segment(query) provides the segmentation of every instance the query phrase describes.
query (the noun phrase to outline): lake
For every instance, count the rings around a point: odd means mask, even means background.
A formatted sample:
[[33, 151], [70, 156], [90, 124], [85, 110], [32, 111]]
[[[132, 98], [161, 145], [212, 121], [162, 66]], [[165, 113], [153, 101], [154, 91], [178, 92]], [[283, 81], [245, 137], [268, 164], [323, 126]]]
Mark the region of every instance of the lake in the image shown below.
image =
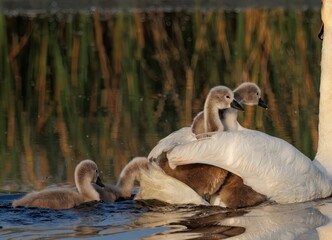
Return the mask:
[[181, 206], [163, 206], [131, 200], [114, 203], [99, 203], [72, 210], [56, 211], [41, 209], [11, 209], [11, 201], [26, 192], [60, 184], [73, 184], [74, 167], [81, 159], [91, 159], [97, 162], [104, 181], [114, 184], [122, 169], [134, 156], [146, 156], [159, 140], [179, 128], [190, 125], [194, 116], [202, 110], [205, 98], [210, 88], [217, 85], [225, 85], [233, 89], [244, 81], [254, 82], [261, 88], [263, 98], [269, 106], [268, 110], [249, 106], [237, 118], [244, 127], [258, 130], [284, 139], [313, 159], [316, 153], [318, 136], [318, 113], [321, 43], [317, 36], [321, 23], [319, 1], [298, 1], [294, 3], [253, 1], [232, 1], [204, 3], [200, 1], [146, 1], [138, 3], [134, 1], [84, 1], [78, 5], [76, 1], [4, 1], [0, 17], [0, 73], [1, 77], [0, 104], [0, 234], [7, 239], [68, 238], [81, 237], [123, 239], [161, 238], [170, 239], [221, 239], [235, 236], [245, 239], [317, 239], [323, 233], [319, 229], [330, 222], [331, 198], [307, 203], [286, 205], [264, 204], [258, 207], [231, 211], [215, 207]]

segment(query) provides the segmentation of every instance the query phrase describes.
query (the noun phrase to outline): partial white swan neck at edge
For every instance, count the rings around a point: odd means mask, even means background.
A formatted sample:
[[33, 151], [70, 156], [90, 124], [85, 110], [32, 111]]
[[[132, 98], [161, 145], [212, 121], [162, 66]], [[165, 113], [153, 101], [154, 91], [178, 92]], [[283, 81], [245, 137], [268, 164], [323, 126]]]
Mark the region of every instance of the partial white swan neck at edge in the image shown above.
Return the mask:
[[329, 15], [332, 14], [332, 0], [327, 1], [325, 0], [323, 4], [322, 16], [324, 23], [324, 37], [322, 45], [321, 70], [320, 94], [319, 113], [319, 124], [318, 129], [319, 135], [317, 155], [316, 154], [315, 160], [319, 161], [327, 171], [331, 177], [332, 175], [332, 123], [331, 125], [332, 117], [332, 16]]

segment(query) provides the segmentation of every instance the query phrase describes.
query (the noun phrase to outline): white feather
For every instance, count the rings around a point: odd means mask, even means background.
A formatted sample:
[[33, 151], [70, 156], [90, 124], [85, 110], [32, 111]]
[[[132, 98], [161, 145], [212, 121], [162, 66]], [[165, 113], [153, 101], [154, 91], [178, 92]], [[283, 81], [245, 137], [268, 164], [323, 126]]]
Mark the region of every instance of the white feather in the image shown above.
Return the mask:
[[155, 199], [171, 204], [181, 204], [185, 203], [188, 204], [205, 205], [209, 204], [204, 200], [193, 190], [185, 184], [178, 180], [165, 174], [156, 164], [150, 163], [148, 170], [141, 170], [140, 183], [140, 190], [135, 197], [136, 200], [147, 199]]
[[190, 127], [184, 127], [172, 133], [158, 142], [158, 143], [151, 151], [148, 156], [148, 159], [154, 159], [161, 155], [163, 152], [167, 152], [168, 151], [174, 147], [182, 144], [196, 140], [195, 133], [194, 135]]
[[177, 146], [167, 154], [170, 165], [180, 165], [194, 163], [204, 163], [209, 164], [223, 168], [236, 174], [244, 179], [244, 183], [250, 186], [256, 191], [280, 203], [285, 203], [300, 202], [329, 196], [332, 192], [332, 181], [330, 177], [319, 169], [311, 160], [290, 144], [281, 139], [270, 136], [261, 132], [248, 130], [249, 131], [238, 131], [218, 133], [212, 137], [189, 143]]

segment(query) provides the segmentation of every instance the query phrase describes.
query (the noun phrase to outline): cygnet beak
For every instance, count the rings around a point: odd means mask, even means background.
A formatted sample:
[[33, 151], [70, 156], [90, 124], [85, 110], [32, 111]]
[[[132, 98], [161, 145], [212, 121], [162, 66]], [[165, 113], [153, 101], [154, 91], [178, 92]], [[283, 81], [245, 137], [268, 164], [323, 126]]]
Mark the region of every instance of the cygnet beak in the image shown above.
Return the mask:
[[233, 100], [230, 105], [231, 105], [232, 108], [242, 111], [244, 111], [244, 109], [234, 98]]
[[105, 187], [105, 186], [102, 181], [100, 177], [98, 176], [96, 180], [96, 184], [101, 187]]
[[268, 108], [268, 105], [260, 98], [259, 97], [258, 106], [259, 106], [266, 109]]
[[324, 34], [324, 23], [322, 23], [321, 28], [318, 34], [319, 39], [322, 40], [323, 40]]

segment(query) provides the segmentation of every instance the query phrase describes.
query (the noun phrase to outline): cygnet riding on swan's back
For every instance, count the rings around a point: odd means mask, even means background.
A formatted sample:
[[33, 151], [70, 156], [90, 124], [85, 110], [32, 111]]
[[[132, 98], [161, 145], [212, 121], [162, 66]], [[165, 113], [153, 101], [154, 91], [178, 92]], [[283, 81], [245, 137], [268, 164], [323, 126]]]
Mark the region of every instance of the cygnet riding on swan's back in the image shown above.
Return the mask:
[[[164, 170], [166, 174], [179, 180], [186, 184], [194, 190], [201, 196], [210, 201], [212, 204], [235, 208], [255, 205], [266, 200], [265, 196], [257, 193], [243, 183], [242, 179], [235, 175], [221, 168], [202, 164], [192, 164], [178, 167], [173, 171], [169, 166], [168, 161], [165, 155], [161, 155], [157, 158], [160, 167]], [[192, 131], [198, 136], [203, 136], [210, 132], [216, 131], [220, 131], [224, 128], [228, 130], [245, 130], [237, 121], [237, 110], [233, 108], [221, 109], [218, 116], [218, 109], [211, 111], [216, 105], [218, 98], [212, 92], [208, 96], [204, 107], [204, 111], [200, 112], [195, 118], [192, 125]], [[234, 90], [234, 95], [237, 101], [249, 105], [258, 105], [267, 109], [267, 106], [261, 98], [260, 89], [255, 83], [244, 83]], [[210, 127], [222, 123], [219, 118], [219, 114], [223, 122], [217, 130]], [[213, 124], [205, 124], [206, 120]], [[160, 148], [159, 144], [154, 148]], [[223, 193], [217, 193], [218, 190]], [[229, 194], [230, 190], [233, 194]], [[217, 117], [213, 116], [214, 113]], [[211, 196], [214, 197], [210, 200]]]
[[[192, 132], [196, 134], [212, 132], [219, 131], [223, 131], [224, 127], [219, 117], [219, 111], [226, 110], [224, 98], [230, 94], [230, 89], [223, 86], [218, 86], [211, 89], [208, 94], [206, 100], [204, 104], [204, 110], [198, 114], [194, 121], [192, 125]], [[243, 110], [242, 106], [237, 103], [238, 99], [235, 98], [233, 92], [233, 96], [235, 100], [231, 106], [235, 111], [239, 110]]]
[[[211, 89], [208, 95], [204, 104], [204, 109], [206, 116], [204, 120], [203, 112], [199, 113], [203, 116], [196, 118], [197, 125], [197, 129], [191, 130], [196, 127], [184, 127], [172, 133], [166, 137], [160, 140], [156, 146], [152, 149], [147, 158], [151, 161], [158, 159], [162, 153], [166, 152], [174, 147], [174, 146], [193, 141], [197, 140], [197, 136], [194, 134], [195, 132], [204, 133], [203, 135], [209, 134], [209, 132], [213, 134], [216, 131], [223, 131], [224, 127], [219, 117], [219, 111], [226, 109], [232, 108], [240, 110], [243, 110], [242, 106], [240, 105], [234, 97], [234, 93], [228, 88], [223, 86], [218, 86]], [[233, 101], [231, 107], [225, 107], [224, 102], [226, 98], [226, 95], [232, 97]], [[209, 130], [205, 131], [206, 127]]]
[[[268, 108], [266, 104], [261, 97], [261, 93], [260, 88], [254, 83], [246, 82], [239, 85], [234, 91], [234, 98], [240, 103], [251, 106], [257, 105], [264, 108]], [[239, 111], [234, 108], [227, 108], [229, 109], [220, 110], [219, 113], [220, 120], [222, 121], [223, 131], [233, 130], [241, 130], [244, 128], [237, 122], [237, 112]], [[194, 119], [192, 125], [192, 130], [196, 137], [205, 136], [201, 133], [212, 132], [213, 130], [206, 128], [209, 126], [204, 126], [205, 122], [204, 120], [205, 116], [210, 114], [205, 109], [198, 113]], [[215, 130], [218, 131], [219, 129]]]
[[235, 131], [218, 133], [209, 138], [207, 138], [177, 146], [167, 153], [168, 160], [173, 166], [196, 163], [206, 163], [226, 169], [242, 177], [245, 183], [256, 191], [279, 203], [288, 203], [301, 202], [331, 196], [332, 190], [332, 126], [331, 122], [332, 116], [332, 106], [331, 102], [332, 98], [332, 24], [332, 0], [324, 0], [322, 10], [322, 18], [324, 25], [324, 36], [322, 48], [321, 69], [321, 77], [319, 115], [319, 132], [318, 151], [314, 160], [312, 161], [290, 144], [283, 140], [257, 131]]
[[86, 202], [95, 201], [99, 201], [100, 199], [99, 195], [92, 186], [92, 183], [95, 183], [102, 187], [103, 185], [100, 180], [97, 165], [93, 161], [89, 160], [83, 160], [76, 166], [75, 171], [75, 182], [77, 189], [77, 191], [66, 188], [53, 188], [47, 189], [37, 192], [33, 192], [29, 193], [22, 198], [17, 200], [13, 201], [12, 206], [15, 207], [21, 206], [26, 207], [49, 208], [50, 209], [67, 209], [72, 208]]

